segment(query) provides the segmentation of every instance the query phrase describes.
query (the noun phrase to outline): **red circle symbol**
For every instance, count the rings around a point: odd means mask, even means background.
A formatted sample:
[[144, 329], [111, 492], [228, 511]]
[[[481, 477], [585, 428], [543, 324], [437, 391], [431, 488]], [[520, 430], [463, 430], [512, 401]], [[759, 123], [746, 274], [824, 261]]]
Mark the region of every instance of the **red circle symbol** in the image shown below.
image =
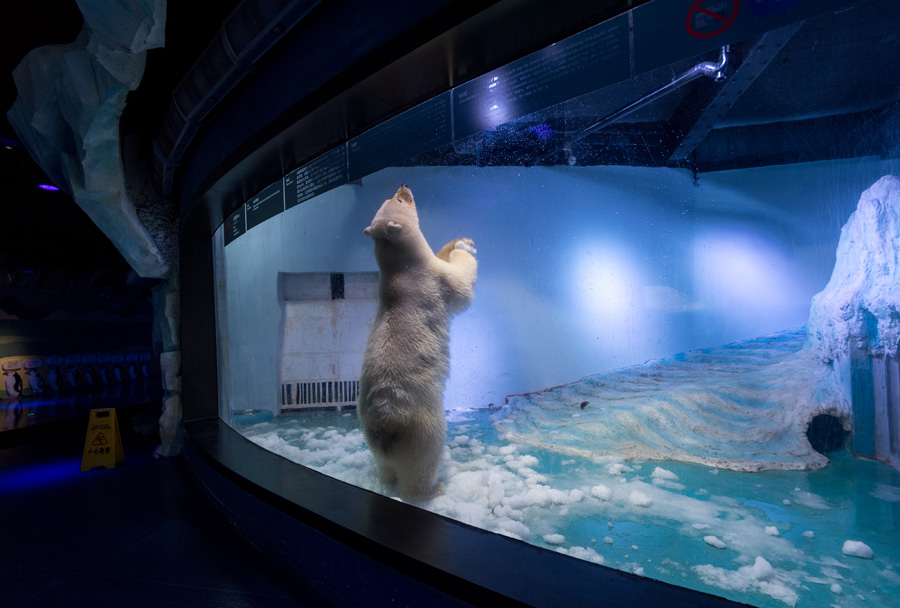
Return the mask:
[[739, 0], [697, 0], [689, 10], [686, 21], [686, 27], [691, 36], [700, 39], [712, 38], [720, 34], [730, 27], [737, 17], [739, 8]]

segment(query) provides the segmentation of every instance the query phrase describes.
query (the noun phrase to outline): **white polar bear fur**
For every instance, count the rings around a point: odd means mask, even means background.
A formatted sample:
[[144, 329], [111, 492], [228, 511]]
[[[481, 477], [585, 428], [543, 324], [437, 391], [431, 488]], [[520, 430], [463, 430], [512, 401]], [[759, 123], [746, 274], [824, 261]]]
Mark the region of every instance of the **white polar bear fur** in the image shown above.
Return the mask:
[[374, 253], [379, 269], [378, 308], [365, 350], [357, 406], [365, 437], [374, 455], [382, 484], [390, 491], [396, 489], [404, 501], [421, 501], [441, 492], [436, 479], [445, 441], [446, 425], [443, 403], [443, 392], [449, 370], [449, 325], [452, 315], [465, 309], [472, 299], [477, 270], [474, 245], [470, 239], [453, 239], [435, 255], [421, 232], [412, 193], [404, 184], [391, 199], [386, 200], [364, 232], [374, 240]]

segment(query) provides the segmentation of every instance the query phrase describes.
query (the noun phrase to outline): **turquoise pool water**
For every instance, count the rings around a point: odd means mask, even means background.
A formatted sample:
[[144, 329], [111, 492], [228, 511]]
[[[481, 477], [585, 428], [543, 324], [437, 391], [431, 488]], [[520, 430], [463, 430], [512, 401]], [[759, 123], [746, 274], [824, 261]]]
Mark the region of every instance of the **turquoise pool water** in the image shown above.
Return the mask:
[[[425, 505], [427, 509], [491, 531], [612, 567], [760, 606], [897, 606], [900, 595], [900, 473], [883, 464], [833, 453], [826, 467], [811, 471], [777, 470], [746, 473], [675, 461], [614, 462], [563, 454], [502, 440], [490, 419], [496, 410], [448, 411], [448, 441], [440, 477], [446, 492]], [[361, 487], [381, 493], [373, 463], [355, 414], [330, 413], [287, 416], [241, 429], [249, 439], [292, 460]], [[872, 551], [871, 559], [844, 552], [845, 541], [861, 542]]]

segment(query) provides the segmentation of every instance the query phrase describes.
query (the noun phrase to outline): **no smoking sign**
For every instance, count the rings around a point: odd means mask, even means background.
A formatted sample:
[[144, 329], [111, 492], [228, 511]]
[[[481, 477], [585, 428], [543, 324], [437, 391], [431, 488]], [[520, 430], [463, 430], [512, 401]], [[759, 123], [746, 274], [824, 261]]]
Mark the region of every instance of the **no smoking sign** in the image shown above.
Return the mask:
[[724, 32], [734, 23], [739, 11], [739, 0], [696, 0], [687, 14], [686, 27], [691, 36], [700, 39], [706, 39], [714, 37]]

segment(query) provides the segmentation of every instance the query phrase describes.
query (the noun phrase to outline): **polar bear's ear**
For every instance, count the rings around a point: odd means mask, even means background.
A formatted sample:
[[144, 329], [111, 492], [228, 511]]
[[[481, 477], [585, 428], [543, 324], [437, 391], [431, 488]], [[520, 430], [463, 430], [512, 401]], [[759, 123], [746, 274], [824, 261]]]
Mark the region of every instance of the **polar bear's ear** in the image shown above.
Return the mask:
[[414, 206], [414, 200], [411, 191], [406, 184], [403, 184], [398, 190], [395, 195], [395, 198], [406, 204]]
[[386, 228], [386, 239], [393, 241], [398, 239], [403, 229], [402, 225], [398, 223], [393, 221], [388, 221]]

